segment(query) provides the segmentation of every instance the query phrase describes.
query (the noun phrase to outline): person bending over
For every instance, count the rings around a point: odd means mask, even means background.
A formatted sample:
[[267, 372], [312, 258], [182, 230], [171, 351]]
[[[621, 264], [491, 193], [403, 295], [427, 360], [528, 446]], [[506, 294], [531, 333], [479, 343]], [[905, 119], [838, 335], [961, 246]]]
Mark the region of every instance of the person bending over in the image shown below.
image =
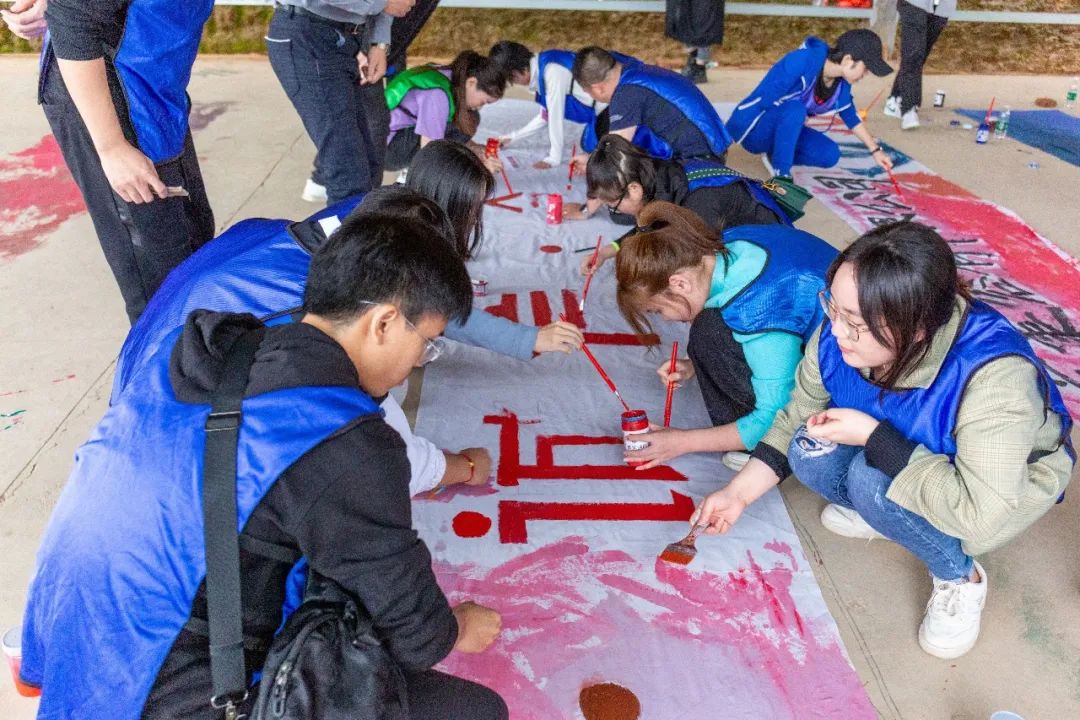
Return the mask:
[[1076, 457], [1070, 441], [1071, 420], [1056, 385], [1026, 340], [998, 311], [970, 296], [947, 243], [931, 228], [910, 221], [875, 228], [844, 250], [828, 269], [828, 290], [820, 293], [827, 320], [810, 340], [789, 401], [753, 453], [750, 463], [724, 488], [708, 496], [691, 519], [713, 534], [729, 531], [748, 505], [790, 473], [828, 501], [820, 517], [823, 525], [835, 533], [852, 538], [886, 538], [902, 545], [929, 570], [933, 587], [918, 634], [920, 646], [931, 655], [948, 659], [964, 655], [976, 643], [988, 587], [987, 572], [974, 557], [997, 549], [1020, 534], [1051, 509], [1068, 484]]
[[761, 154], [771, 175], [790, 178], [793, 165], [832, 167], [840, 160], [840, 148], [824, 133], [805, 126], [808, 117], [836, 113], [868, 149], [878, 166], [891, 169], [892, 162], [860, 119], [851, 94], [851, 84], [860, 81], [868, 71], [878, 76], [888, 75], [893, 70], [882, 58], [882, 42], [872, 30], [862, 29], [844, 32], [832, 47], [819, 38], [808, 36], [800, 48], [790, 52], [768, 71], [756, 88], [736, 106], [726, 126], [733, 138], [752, 154]]
[[482, 159], [490, 172], [498, 172], [502, 165], [497, 157], [485, 158], [485, 146], [472, 141], [480, 122], [480, 108], [498, 100], [503, 96], [508, 80], [505, 70], [474, 51], [463, 51], [447, 66], [423, 65], [400, 72], [388, 83], [385, 92], [386, 102], [391, 111], [385, 167], [389, 170], [406, 169], [417, 151], [432, 141], [444, 138], [467, 146]]
[[[268, 328], [251, 315], [197, 310], [132, 380], [79, 451], [77, 463], [53, 514], [39, 550], [24, 620], [22, 678], [42, 690], [39, 714], [44, 717], [142, 718], [218, 718], [222, 712], [211, 706], [210, 644], [206, 632], [205, 548], [201, 488], [204, 428], [229, 349], [242, 335], [261, 337], [248, 380], [239, 437], [237, 486], [243, 631], [252, 648], [267, 647], [282, 622], [287, 577], [299, 556], [320, 576], [333, 580], [367, 609], [384, 649], [405, 674], [412, 720], [504, 720], [509, 716], [503, 699], [486, 687], [431, 669], [452, 651], [481, 652], [499, 636], [500, 613], [469, 602], [451, 608], [436, 581], [428, 549], [412, 527], [408, 460], [402, 440], [383, 420], [377, 402], [429, 357], [448, 320], [464, 320], [471, 311], [472, 293], [467, 271], [440, 228], [412, 219], [377, 215], [349, 220], [312, 259], [301, 321]], [[247, 713], [259, 692], [251, 677], [262, 668], [266, 650], [252, 649], [244, 654], [250, 695], [239, 709]]]
[[647, 315], [658, 314], [668, 320], [691, 324], [686, 358], [679, 359], [674, 374], [666, 361], [658, 370], [661, 383], [684, 382], [696, 376], [712, 426], [693, 429], [663, 429], [655, 426], [641, 438], [651, 446], [627, 453], [627, 460], [645, 461], [641, 468], [648, 469], [690, 452], [726, 452], [724, 463], [735, 467], [747, 460], [744, 450], [753, 450], [777, 413], [787, 402], [804, 345], [821, 322], [822, 312], [816, 296], [824, 286], [824, 272], [837, 252], [817, 237], [781, 224], [725, 228], [722, 237], [690, 210], [655, 200], [640, 212], [641, 231], [626, 238], [616, 259], [617, 299], [620, 310], [638, 334], [651, 331]]

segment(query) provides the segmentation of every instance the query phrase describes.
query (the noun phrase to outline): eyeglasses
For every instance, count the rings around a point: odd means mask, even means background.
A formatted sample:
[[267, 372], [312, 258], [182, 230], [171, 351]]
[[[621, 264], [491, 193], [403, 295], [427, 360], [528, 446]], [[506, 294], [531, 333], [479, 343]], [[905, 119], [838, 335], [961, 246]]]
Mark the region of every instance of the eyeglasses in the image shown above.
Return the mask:
[[618, 199], [613, 203], [605, 203], [606, 207], [610, 212], [615, 213], [619, 212], [618, 208], [626, 196], [628, 191], [628, 187], [625, 187], [622, 192]]
[[[444, 339], [440, 337], [434, 338], [428, 338], [421, 333], [414, 323], [413, 324], [398, 307], [398, 310], [407, 327], [421, 337], [425, 344], [424, 349], [419, 359], [419, 365], [426, 365], [438, 359], [442, 354], [445, 346]], [[384, 304], [371, 301], [360, 301], [361, 304], [372, 305], [377, 305]]]
[[834, 325], [842, 323], [845, 329], [845, 336], [852, 342], [858, 342], [860, 338], [860, 333], [869, 332], [869, 326], [862, 324], [856, 324], [851, 321], [846, 314], [838, 311], [835, 307], [832, 300], [831, 295], [828, 291], [823, 290], [818, 292], [818, 298], [822, 308], [826, 316]]

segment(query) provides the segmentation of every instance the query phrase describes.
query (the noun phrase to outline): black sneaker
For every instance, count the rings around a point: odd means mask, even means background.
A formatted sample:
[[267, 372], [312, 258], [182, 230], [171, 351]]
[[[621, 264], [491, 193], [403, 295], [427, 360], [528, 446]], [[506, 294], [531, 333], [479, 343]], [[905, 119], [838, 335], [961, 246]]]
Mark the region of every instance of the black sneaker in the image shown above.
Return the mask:
[[700, 63], [694, 62], [687, 70], [686, 76], [696, 84], [703, 84], [708, 82], [706, 70], [706, 66]]

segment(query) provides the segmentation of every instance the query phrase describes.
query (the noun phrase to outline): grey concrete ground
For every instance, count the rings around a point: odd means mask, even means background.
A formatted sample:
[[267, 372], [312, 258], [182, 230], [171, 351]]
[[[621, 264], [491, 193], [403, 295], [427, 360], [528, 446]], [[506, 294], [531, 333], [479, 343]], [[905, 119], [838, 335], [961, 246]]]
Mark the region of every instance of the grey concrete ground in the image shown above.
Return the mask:
[[[984, 720], [995, 709], [1012, 709], [1030, 720], [1080, 719], [1080, 545], [1074, 537], [1080, 524], [1080, 490], [1075, 490], [1027, 535], [983, 560], [990, 576], [989, 603], [979, 644], [967, 657], [948, 662], [930, 658], [917, 647], [916, 631], [930, 582], [916, 562], [893, 544], [840, 539], [823, 530], [817, 518], [822, 502], [795, 482], [787, 482], [784, 495], [853, 662], [882, 718]], [[0, 266], [0, 414], [23, 413], [0, 421], [0, 491], [0, 628], [18, 624], [38, 539], [72, 463], [73, 452], [106, 408], [115, 354], [128, 328], [122, 306], [86, 214], [76, 214], [47, 236], [39, 246]], [[207, 125], [194, 136], [220, 228], [251, 216], [301, 217], [313, 209], [297, 198], [314, 151], [263, 58], [208, 58], [198, 60], [190, 92]], [[1006, 206], [1075, 257], [1080, 253], [1080, 205], [1076, 199], [1080, 170], [1011, 140], [975, 150], [970, 135], [948, 128], [951, 113], [927, 111], [925, 128], [909, 134], [874, 113], [870, 125], [879, 136], [975, 194]], [[0, 159], [36, 145], [49, 131], [40, 110], [34, 106], [35, 60], [5, 56], [0, 59]], [[1068, 80], [1057, 77], [1000, 77], [940, 76], [927, 79], [927, 91], [946, 88], [950, 106], [978, 107], [995, 95], [999, 104], [1028, 108], [1037, 96], [1062, 96]], [[737, 101], [760, 78], [760, 71], [714, 71], [707, 92], [714, 100]], [[802, 226], [841, 247], [855, 238], [852, 230], [828, 210], [812, 202]], [[32, 718], [35, 703], [16, 697], [9, 681], [0, 677], [0, 718]], [[730, 161], [739, 169], [760, 174], [759, 162], [735, 148]], [[856, 96], [865, 104], [884, 83], [872, 78], [858, 86]], [[1041, 169], [1026, 168], [1035, 159]], [[0, 169], [0, 193], [6, 178]]]

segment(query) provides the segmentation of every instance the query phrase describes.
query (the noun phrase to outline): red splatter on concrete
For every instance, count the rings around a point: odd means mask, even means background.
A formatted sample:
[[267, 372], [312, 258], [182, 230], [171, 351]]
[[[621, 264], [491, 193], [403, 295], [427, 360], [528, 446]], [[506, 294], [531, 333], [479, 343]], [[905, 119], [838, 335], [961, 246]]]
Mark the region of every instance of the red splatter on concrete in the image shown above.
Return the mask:
[[452, 522], [453, 531], [460, 537], [467, 538], [476, 538], [481, 537], [488, 533], [492, 526], [492, 520], [486, 516], [480, 513], [472, 511], [462, 511], [455, 516]]
[[85, 206], [53, 135], [47, 135], [32, 147], [9, 156], [0, 157], [0, 262], [9, 261], [37, 247], [55, 230], [72, 216], [85, 211]]
[[76, 378], [76, 374], [69, 374], [65, 376], [51, 380], [54, 384], [68, 381]]
[[555, 245], [542, 245], [539, 249], [543, 252], [552, 254], [562, 252], [563, 247]]
[[791, 593], [793, 570], [781, 561], [768, 567], [748, 553], [750, 570], [726, 573], [702, 572], [657, 561], [653, 569], [621, 550], [591, 551], [583, 538], [570, 537], [490, 568], [435, 562], [440, 581], [453, 603], [468, 599], [502, 611], [503, 633], [483, 655], [451, 654], [440, 668], [493, 687], [506, 699], [515, 720], [542, 720], [575, 716], [581, 686], [596, 681], [613, 682], [635, 690], [645, 718], [689, 717], [723, 697], [724, 717], [780, 720], [813, 717], [873, 718], [877, 716], [858, 678], [828, 626], [828, 616], [808, 621], [800, 616]]

